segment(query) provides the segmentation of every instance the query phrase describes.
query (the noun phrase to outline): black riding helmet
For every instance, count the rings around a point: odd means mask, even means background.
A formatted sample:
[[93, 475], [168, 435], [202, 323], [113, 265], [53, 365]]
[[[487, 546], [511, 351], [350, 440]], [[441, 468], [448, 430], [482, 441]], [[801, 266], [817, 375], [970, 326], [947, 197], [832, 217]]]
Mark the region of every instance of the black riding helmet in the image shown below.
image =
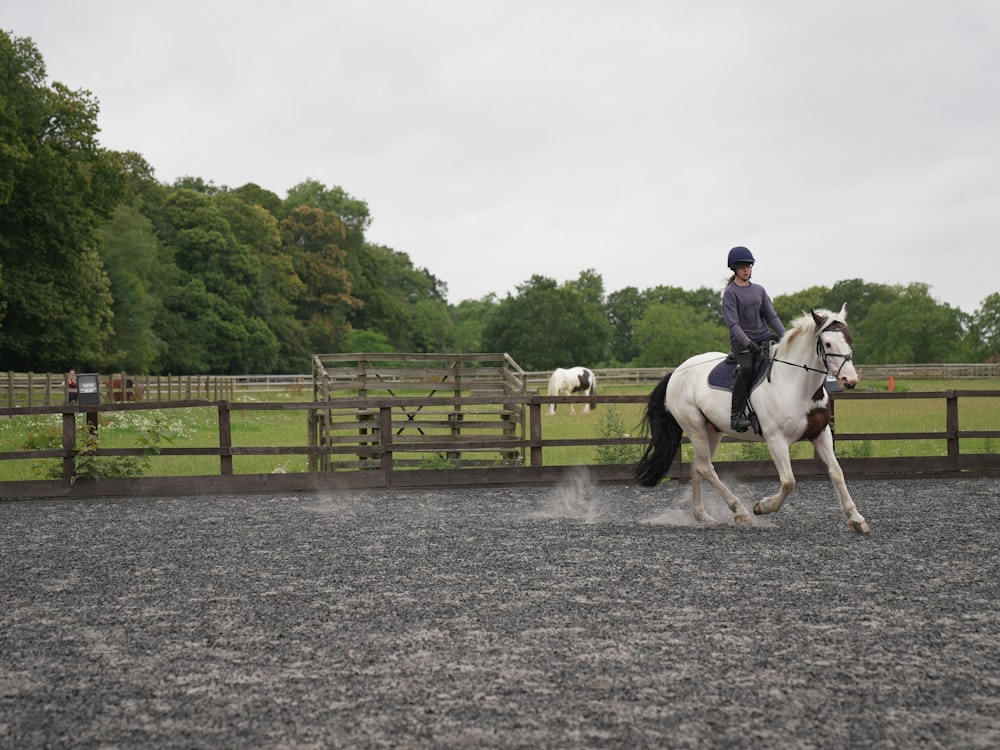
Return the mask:
[[727, 261], [729, 268], [735, 272], [736, 265], [745, 263], [754, 264], [755, 260], [752, 254], [748, 248], [742, 246], [738, 246], [732, 248], [729, 252]]

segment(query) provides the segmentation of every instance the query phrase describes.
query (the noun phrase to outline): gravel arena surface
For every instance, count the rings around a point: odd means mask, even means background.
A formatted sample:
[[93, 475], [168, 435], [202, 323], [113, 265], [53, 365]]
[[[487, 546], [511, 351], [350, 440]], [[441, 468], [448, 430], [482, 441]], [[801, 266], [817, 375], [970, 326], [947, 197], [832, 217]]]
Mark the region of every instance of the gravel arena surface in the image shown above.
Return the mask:
[[[670, 482], [655, 488], [595, 484], [578, 471], [558, 486], [205, 497], [0, 502], [0, 748], [1000, 748], [1000, 628], [997, 507], [1000, 479], [848, 480], [850, 490], [873, 531], [867, 537], [850, 534], [828, 481], [803, 480], [780, 512], [738, 528], [713, 492], [706, 499], [719, 524], [704, 528], [691, 521], [689, 484]], [[747, 506], [776, 488], [775, 481], [743, 482], [728, 478]]]

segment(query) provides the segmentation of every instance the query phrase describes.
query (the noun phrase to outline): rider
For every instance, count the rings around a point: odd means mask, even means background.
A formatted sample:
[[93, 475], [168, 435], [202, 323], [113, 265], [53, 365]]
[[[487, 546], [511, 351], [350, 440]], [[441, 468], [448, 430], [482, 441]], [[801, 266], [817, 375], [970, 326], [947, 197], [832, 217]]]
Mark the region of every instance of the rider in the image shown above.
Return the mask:
[[749, 396], [750, 387], [762, 347], [773, 340], [780, 339], [786, 332], [774, 309], [772, 301], [763, 287], [750, 281], [755, 260], [749, 249], [738, 245], [730, 250], [728, 256], [728, 265], [734, 274], [728, 279], [722, 298], [722, 313], [729, 330], [732, 351], [738, 364], [732, 395], [731, 428], [738, 432], [744, 432], [752, 425], [744, 412]]

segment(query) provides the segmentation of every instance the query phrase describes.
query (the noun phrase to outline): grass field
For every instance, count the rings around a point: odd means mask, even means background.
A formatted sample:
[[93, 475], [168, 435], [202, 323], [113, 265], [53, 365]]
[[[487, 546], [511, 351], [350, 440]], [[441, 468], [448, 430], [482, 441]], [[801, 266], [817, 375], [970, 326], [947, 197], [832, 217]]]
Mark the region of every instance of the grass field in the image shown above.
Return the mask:
[[[102, 448], [138, 448], [144, 436], [159, 432], [164, 447], [213, 447], [218, 445], [217, 411], [212, 407], [141, 412], [125, 412], [103, 415], [99, 433]], [[897, 433], [945, 430], [945, 401], [941, 399], [917, 399], [905, 401], [867, 400], [836, 402], [836, 430], [840, 433]], [[554, 416], [543, 415], [543, 438], [555, 439], [639, 436], [642, 404], [601, 404], [594, 411], [572, 415], [563, 404]], [[307, 427], [305, 411], [233, 411], [231, 420], [234, 446], [305, 446]], [[0, 452], [61, 445], [61, 417], [53, 415], [45, 417], [17, 417], [0, 420]], [[838, 442], [838, 455], [844, 457], [945, 455], [946, 447], [944, 440], [875, 440]], [[219, 458], [211, 456], [151, 456], [145, 476], [213, 475], [219, 472]], [[994, 430], [1000, 422], [1000, 398], [963, 398], [960, 402], [960, 430]], [[233, 469], [239, 474], [307, 471], [306, 456], [235, 456]], [[992, 380], [896, 381], [896, 392], [959, 390], [999, 390], [1000, 381]], [[0, 480], [39, 479], [60, 462], [56, 460], [0, 460]], [[600, 448], [592, 446], [545, 448], [545, 465], [591, 464], [601, 462]], [[762, 444], [723, 442], [717, 460], [764, 459], [768, 454]], [[962, 441], [962, 453], [996, 453], [1000, 442], [987, 438]], [[605, 394], [647, 395], [649, 388], [613, 387], [602, 389]], [[638, 455], [639, 446], [616, 450], [612, 455], [620, 462], [628, 462]], [[805, 442], [792, 446], [793, 458], [811, 458], [813, 448]], [[267, 401], [301, 401], [303, 394], [267, 395]], [[887, 384], [874, 384], [875, 390], [887, 390]]]

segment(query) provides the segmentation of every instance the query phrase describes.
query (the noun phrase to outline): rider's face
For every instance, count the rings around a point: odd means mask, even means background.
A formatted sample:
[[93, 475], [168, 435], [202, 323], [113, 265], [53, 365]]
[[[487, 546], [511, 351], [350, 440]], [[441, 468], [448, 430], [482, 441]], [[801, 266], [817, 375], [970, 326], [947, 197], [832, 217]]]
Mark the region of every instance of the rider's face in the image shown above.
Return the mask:
[[745, 281], [749, 279], [752, 273], [752, 264], [746, 263], [741, 263], [735, 265], [735, 272], [737, 277]]

